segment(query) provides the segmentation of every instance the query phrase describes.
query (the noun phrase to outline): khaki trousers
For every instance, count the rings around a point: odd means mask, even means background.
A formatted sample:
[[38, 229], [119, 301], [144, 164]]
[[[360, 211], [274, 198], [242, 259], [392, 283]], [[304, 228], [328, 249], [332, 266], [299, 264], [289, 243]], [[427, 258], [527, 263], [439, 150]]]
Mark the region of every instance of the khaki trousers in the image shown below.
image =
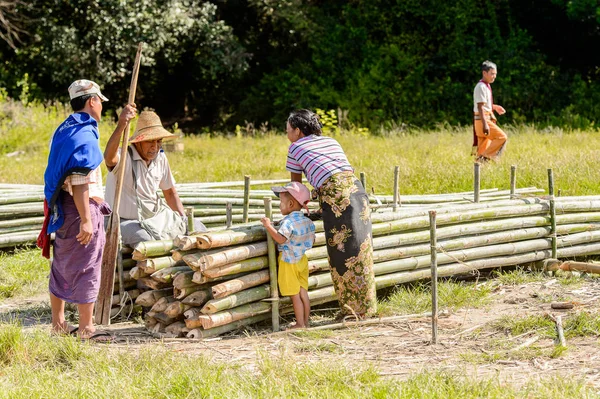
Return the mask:
[[507, 136], [496, 124], [494, 120], [488, 119], [486, 118], [489, 128], [489, 135], [485, 136], [483, 132], [483, 125], [482, 120], [475, 120], [475, 131], [478, 138], [478, 146], [477, 155], [492, 159], [497, 158], [502, 152], [505, 146], [507, 140]]

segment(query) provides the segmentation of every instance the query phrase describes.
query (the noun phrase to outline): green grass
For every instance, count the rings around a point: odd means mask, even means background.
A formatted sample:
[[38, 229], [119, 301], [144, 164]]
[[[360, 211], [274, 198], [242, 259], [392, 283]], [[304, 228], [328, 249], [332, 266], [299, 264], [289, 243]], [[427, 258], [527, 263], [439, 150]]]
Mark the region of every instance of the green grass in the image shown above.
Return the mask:
[[[378, 308], [378, 312], [380, 316], [400, 315], [405, 314], [423, 313], [431, 310], [431, 292], [429, 283], [416, 283], [412, 285], [401, 286], [395, 289], [388, 297], [381, 301]], [[440, 309], [448, 308], [452, 310], [465, 307], [480, 307], [490, 302], [489, 301], [490, 288], [486, 285], [477, 285], [468, 283], [456, 282], [450, 280], [440, 282], [438, 286], [438, 305]]]
[[[395, 164], [400, 166], [400, 194], [439, 193], [472, 190], [471, 127], [455, 127], [442, 126], [431, 131], [415, 131], [407, 132], [387, 131], [381, 137], [342, 134], [337, 137], [357, 172], [366, 172], [368, 188], [373, 187], [376, 193], [391, 193], [393, 188], [393, 172]], [[597, 194], [600, 190], [600, 170], [596, 164], [600, 150], [600, 135], [595, 131], [564, 131], [560, 129], [538, 130], [531, 126], [505, 127], [510, 139], [507, 150], [498, 163], [485, 165], [482, 171], [482, 189], [496, 187], [502, 189], [509, 189], [510, 165], [518, 165], [517, 182], [519, 187], [536, 186], [545, 189], [547, 185], [547, 168], [553, 168], [556, 188], [561, 189], [562, 195]], [[184, 154], [170, 153], [169, 157], [176, 179], [180, 182], [242, 180], [246, 173], [254, 179], [286, 178], [290, 175], [285, 170], [286, 153], [289, 143], [282, 130], [255, 137], [239, 137], [228, 133], [193, 135], [184, 137], [185, 150]], [[14, 157], [0, 156], [0, 182], [41, 184], [48, 152], [48, 142], [52, 133], [68, 113], [68, 108], [61, 105], [33, 105], [25, 107], [20, 102], [0, 102], [0, 155], [20, 150], [25, 153]], [[100, 124], [102, 149], [115, 125], [110, 117], [105, 116]]]
[[[556, 337], [555, 324], [549, 317], [542, 315], [530, 315], [525, 317], [505, 316], [495, 322], [494, 327], [499, 330], [507, 332], [514, 336], [520, 335], [530, 331], [536, 331], [537, 334], [547, 338], [552, 338]], [[600, 329], [600, 313], [584, 311], [573, 313], [563, 315], [563, 327], [566, 338], [582, 337], [589, 336], [597, 336]]]
[[593, 390], [585, 385], [584, 381], [576, 378], [562, 379], [547, 378], [526, 383], [522, 386], [508, 385], [495, 378], [466, 378], [467, 373], [424, 372], [415, 374], [406, 381], [382, 377], [372, 365], [364, 363], [349, 367], [345, 364], [320, 361], [299, 361], [285, 352], [269, 356], [262, 354], [256, 359], [256, 368], [249, 369], [236, 362], [220, 363], [201, 355], [194, 356], [171, 351], [166, 347], [158, 346], [148, 350], [122, 350], [100, 345], [91, 346], [71, 337], [53, 337], [39, 330], [24, 332], [20, 326], [13, 324], [0, 324], [0, 398], [21, 399], [65, 397], [90, 398], [285, 398], [450, 398], [512, 398], [533, 397], [556, 398], [584, 398], [593, 396]]
[[508, 271], [502, 270], [498, 270], [493, 273], [495, 280], [499, 281], [501, 284], [508, 285], [519, 285], [534, 282], [538, 282], [543, 281], [548, 279], [548, 277], [544, 275], [544, 273], [540, 271], [530, 271], [526, 270], [522, 267], [517, 267], [516, 269]]
[[21, 297], [36, 294], [43, 291], [47, 286], [48, 282], [47, 277], [49, 273], [49, 265], [48, 260], [42, 257], [39, 249], [22, 249], [16, 251], [13, 255], [0, 252], [0, 301], [4, 298], [9, 298], [17, 296]]

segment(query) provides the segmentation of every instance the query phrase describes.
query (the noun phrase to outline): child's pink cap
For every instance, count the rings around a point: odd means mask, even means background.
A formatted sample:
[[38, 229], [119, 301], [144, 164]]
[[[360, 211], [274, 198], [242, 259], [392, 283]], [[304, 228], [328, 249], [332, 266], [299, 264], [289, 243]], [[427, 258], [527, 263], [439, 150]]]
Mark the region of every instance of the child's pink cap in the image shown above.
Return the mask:
[[287, 192], [293, 196], [302, 206], [308, 209], [307, 205], [310, 200], [310, 193], [307, 187], [301, 183], [297, 182], [291, 182], [282, 187], [278, 186], [271, 187], [272, 191], [279, 197], [279, 194], [283, 192]]

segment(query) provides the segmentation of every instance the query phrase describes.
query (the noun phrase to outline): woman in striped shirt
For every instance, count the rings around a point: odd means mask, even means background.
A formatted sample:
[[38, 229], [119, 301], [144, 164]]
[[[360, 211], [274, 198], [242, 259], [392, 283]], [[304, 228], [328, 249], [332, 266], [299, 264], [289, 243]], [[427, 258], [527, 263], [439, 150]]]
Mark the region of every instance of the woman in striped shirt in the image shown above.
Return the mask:
[[339, 143], [333, 138], [321, 136], [321, 125], [316, 114], [308, 110], [299, 110], [291, 113], [287, 121], [287, 135], [291, 143], [288, 153], [286, 169], [291, 172], [291, 180], [302, 183], [302, 172], [318, 194], [321, 207], [326, 238], [329, 263], [335, 290], [339, 300], [342, 315], [355, 314], [362, 318], [372, 315], [376, 310], [376, 293], [373, 266], [372, 231], [368, 195], [360, 182], [354, 175], [354, 171]]

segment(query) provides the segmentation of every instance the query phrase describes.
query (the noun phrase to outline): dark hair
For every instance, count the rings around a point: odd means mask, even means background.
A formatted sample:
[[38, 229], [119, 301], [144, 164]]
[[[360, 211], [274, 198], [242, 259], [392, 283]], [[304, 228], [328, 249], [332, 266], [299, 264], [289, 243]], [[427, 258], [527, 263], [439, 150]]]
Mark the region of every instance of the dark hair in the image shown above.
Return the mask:
[[71, 99], [70, 102], [72, 108], [74, 112], [76, 112], [80, 111], [85, 107], [87, 100], [97, 95], [95, 94], [87, 94], [82, 96]]
[[321, 128], [322, 128], [318, 115], [307, 109], [294, 110], [296, 111], [291, 112], [287, 120], [292, 128], [297, 128], [301, 131], [304, 136], [314, 135], [319, 136], [322, 134]]
[[487, 72], [492, 69], [498, 70], [496, 64], [488, 60], [487, 60], [483, 62], [481, 66], [481, 70]]

